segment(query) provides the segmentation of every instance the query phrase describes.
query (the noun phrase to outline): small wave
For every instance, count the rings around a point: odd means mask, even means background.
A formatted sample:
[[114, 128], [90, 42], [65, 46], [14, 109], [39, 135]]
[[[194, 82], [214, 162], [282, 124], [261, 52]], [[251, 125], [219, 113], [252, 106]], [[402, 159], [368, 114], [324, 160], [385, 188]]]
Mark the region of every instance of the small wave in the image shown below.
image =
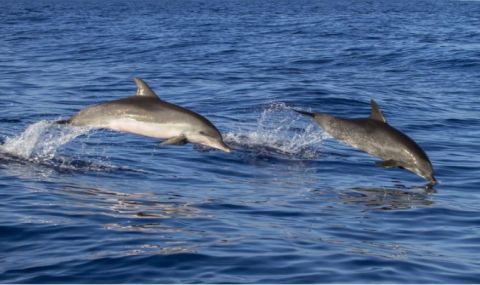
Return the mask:
[[310, 159], [316, 158], [320, 154], [320, 150], [317, 145], [329, 136], [324, 133], [314, 124], [310, 122], [303, 116], [294, 113], [290, 107], [283, 103], [272, 103], [261, 113], [254, 130], [241, 130], [237, 132], [230, 132], [225, 134], [225, 141], [234, 148], [250, 151], [264, 155], [277, 154], [288, 156], [289, 158]]
[[74, 173], [97, 172], [107, 173], [122, 171], [122, 172], [137, 173], [145, 173], [145, 171], [133, 169], [126, 167], [116, 166], [107, 162], [90, 159], [86, 161], [64, 156], [59, 156], [49, 160], [26, 159], [2, 153], [0, 153], [0, 168], [4, 165], [9, 167], [3, 170], [10, 175], [18, 177], [35, 177], [39, 176], [44, 177], [61, 173], [67, 174]]

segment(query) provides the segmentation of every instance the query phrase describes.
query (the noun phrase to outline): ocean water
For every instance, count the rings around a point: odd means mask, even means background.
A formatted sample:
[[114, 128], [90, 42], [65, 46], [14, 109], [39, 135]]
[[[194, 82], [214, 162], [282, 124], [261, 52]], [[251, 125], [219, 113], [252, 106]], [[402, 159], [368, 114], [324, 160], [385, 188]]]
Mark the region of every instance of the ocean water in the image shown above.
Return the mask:
[[[390, 283], [480, 283], [480, 13], [480, 1], [371, 1], [199, 0], [131, 1], [1, 0], [0, 14], [0, 282], [5, 283], [231, 283]], [[233, 152], [228, 154], [191, 145], [161, 147], [158, 140], [122, 133], [54, 125], [54, 120], [65, 119], [86, 106], [135, 94], [134, 76], [144, 78], [162, 99], [189, 108], [209, 118], [220, 129]], [[293, 112], [292, 108], [325, 112], [344, 117], [367, 117], [370, 112], [369, 100], [373, 98], [378, 102], [390, 124], [412, 137], [423, 147], [432, 161], [439, 184], [430, 189], [422, 178], [403, 170], [374, 167], [376, 159], [333, 140], [310, 120]]]

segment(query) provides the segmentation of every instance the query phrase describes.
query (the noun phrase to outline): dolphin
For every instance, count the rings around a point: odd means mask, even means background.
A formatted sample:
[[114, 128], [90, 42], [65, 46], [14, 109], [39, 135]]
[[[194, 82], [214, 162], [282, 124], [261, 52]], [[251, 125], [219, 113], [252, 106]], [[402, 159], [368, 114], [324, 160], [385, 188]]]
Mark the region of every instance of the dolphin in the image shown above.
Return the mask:
[[324, 113], [312, 113], [299, 110], [293, 110], [299, 113], [312, 117], [321, 127], [325, 131], [331, 136], [348, 145], [366, 152], [383, 160], [376, 163], [379, 166], [389, 168], [397, 167], [406, 169], [428, 180], [433, 185], [438, 183], [433, 174], [433, 167], [428, 157], [418, 144], [405, 134], [394, 128], [388, 124], [378, 104], [372, 98], [371, 103], [371, 112], [370, 117], [353, 119], [340, 118]]
[[134, 96], [107, 102], [87, 107], [81, 110], [69, 119], [56, 122], [60, 124], [69, 124], [75, 126], [85, 126], [95, 128], [103, 128], [121, 132], [126, 132], [156, 138], [163, 139], [162, 145], [172, 144], [177, 145], [185, 144], [188, 142], [202, 145], [228, 152], [232, 151], [223, 141], [222, 136], [219, 131], [209, 120], [197, 113], [179, 106], [164, 101], [158, 97], [155, 93], [142, 79], [135, 77], [134, 81], [137, 87], [137, 91]]

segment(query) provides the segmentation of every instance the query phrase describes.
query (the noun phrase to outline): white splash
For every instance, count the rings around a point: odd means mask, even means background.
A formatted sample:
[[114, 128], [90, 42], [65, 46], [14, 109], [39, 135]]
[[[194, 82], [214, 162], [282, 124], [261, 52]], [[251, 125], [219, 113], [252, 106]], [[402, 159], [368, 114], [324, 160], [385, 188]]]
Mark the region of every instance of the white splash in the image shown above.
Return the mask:
[[227, 144], [236, 145], [243, 148], [251, 149], [262, 154], [274, 153], [278, 153], [292, 157], [312, 159], [316, 157], [321, 153], [318, 144], [328, 137], [314, 122], [304, 116], [297, 114], [289, 107], [282, 103], [276, 103], [271, 105], [261, 113], [261, 115], [257, 122], [255, 129], [251, 130], [241, 130], [237, 132], [230, 132], [225, 134], [225, 140]]
[[42, 120], [28, 126], [24, 132], [14, 137], [7, 137], [3, 145], [0, 145], [0, 151], [26, 159], [47, 160], [54, 158], [58, 148], [79, 136], [88, 133], [90, 129], [86, 128], [74, 127], [59, 125], [52, 121]]

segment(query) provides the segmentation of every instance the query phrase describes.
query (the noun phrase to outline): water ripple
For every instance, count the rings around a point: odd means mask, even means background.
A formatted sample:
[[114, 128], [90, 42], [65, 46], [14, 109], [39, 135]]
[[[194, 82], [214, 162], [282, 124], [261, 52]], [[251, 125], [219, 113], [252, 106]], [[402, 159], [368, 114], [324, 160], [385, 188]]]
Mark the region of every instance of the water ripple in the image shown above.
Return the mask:
[[[479, 208], [480, 160], [477, 155], [480, 124], [478, 68], [479, 64], [478, 1], [282, 1], [124, 1], [3, 0], [0, 18], [0, 177], [0, 281], [6, 283], [346, 283], [479, 283]], [[89, 130], [53, 124], [56, 119], [67, 118], [85, 106], [134, 95], [133, 75], [145, 79], [163, 100], [187, 107], [209, 118], [220, 130], [234, 151], [228, 154], [195, 146], [159, 146], [159, 140], [104, 130]], [[415, 139], [428, 152], [440, 183], [431, 189], [421, 178], [403, 170], [374, 168], [375, 159], [329, 138], [314, 121], [296, 114], [291, 108], [330, 113], [346, 117], [368, 117], [372, 98], [378, 101], [389, 123]]]

